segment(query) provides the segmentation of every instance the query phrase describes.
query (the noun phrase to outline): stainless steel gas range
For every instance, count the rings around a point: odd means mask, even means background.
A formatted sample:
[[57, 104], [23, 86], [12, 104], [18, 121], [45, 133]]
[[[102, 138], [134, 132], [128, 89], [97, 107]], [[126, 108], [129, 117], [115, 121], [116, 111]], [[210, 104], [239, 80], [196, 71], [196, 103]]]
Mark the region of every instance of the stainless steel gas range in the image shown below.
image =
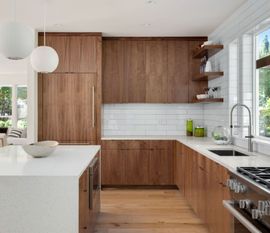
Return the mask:
[[250, 232], [255, 233], [270, 233], [270, 167], [237, 167], [237, 174], [231, 173], [230, 178], [227, 182], [227, 185], [231, 192], [232, 200], [224, 200], [223, 203], [224, 205], [234, 218], [234, 233], [246, 233]]

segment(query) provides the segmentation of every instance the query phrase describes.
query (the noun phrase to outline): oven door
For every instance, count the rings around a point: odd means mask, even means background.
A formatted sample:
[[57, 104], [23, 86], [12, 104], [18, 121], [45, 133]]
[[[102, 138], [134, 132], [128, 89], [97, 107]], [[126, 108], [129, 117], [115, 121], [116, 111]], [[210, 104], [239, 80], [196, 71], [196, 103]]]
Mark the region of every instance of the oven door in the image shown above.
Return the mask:
[[252, 218], [251, 216], [237, 207], [237, 206], [234, 201], [228, 200], [224, 200], [223, 203], [224, 206], [230, 213], [234, 218], [234, 233], [265, 233], [270, 232], [269, 229], [258, 221], [253, 219]]

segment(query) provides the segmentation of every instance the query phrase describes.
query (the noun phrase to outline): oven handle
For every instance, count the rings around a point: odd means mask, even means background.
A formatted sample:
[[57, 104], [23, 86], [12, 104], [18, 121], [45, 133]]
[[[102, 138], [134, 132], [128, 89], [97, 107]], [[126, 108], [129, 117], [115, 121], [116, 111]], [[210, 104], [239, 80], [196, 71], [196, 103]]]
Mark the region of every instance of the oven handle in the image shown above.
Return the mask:
[[263, 233], [256, 227], [246, 218], [236, 209], [233, 207], [233, 203], [235, 202], [228, 200], [223, 200], [223, 204], [226, 209], [241, 223], [252, 233]]

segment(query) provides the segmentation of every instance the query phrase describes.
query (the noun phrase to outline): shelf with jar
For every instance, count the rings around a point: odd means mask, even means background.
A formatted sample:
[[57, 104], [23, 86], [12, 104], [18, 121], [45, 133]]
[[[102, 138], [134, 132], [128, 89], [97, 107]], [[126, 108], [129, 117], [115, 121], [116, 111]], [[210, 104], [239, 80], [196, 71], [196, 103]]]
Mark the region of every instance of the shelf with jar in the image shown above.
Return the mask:
[[205, 41], [201, 46], [194, 50], [193, 55], [193, 59], [199, 59], [201, 60], [200, 65], [200, 73], [195, 75], [193, 78], [193, 81], [207, 81], [215, 79], [223, 76], [225, 72], [221, 71], [213, 71], [211, 62], [209, 60], [210, 57], [215, 55], [217, 53], [223, 49], [223, 45], [219, 45], [211, 44], [214, 42], [210, 41]]

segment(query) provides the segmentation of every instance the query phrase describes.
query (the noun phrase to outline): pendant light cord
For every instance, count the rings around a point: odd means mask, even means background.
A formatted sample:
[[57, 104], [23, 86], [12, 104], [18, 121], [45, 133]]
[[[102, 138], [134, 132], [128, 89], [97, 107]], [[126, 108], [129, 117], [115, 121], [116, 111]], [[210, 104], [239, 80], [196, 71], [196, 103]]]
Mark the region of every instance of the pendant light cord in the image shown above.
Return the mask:
[[46, 46], [46, 22], [47, 8], [47, 2], [48, 1], [44, 0], [44, 10], [43, 14], [44, 12], [44, 17], [43, 22], [44, 20], [43, 25], [44, 39], [44, 46]]

